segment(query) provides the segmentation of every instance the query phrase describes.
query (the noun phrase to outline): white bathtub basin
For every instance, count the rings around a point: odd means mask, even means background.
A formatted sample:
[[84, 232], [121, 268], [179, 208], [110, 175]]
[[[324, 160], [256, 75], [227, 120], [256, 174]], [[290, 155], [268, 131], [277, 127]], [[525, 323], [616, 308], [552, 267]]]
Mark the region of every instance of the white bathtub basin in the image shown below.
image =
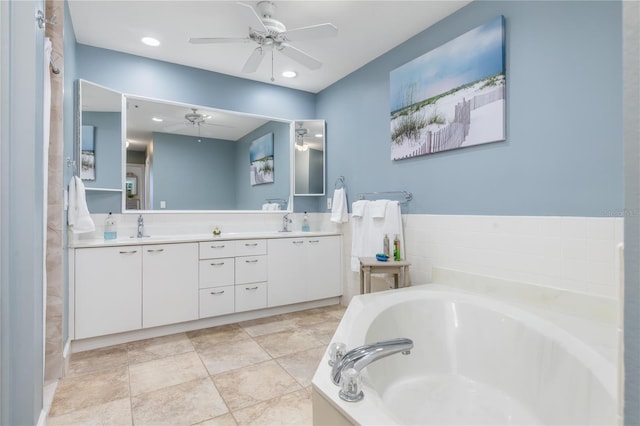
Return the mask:
[[439, 286], [426, 285], [356, 297], [351, 303], [332, 340], [346, 343], [349, 349], [368, 343], [405, 336], [415, 341], [411, 355], [393, 355], [376, 362], [363, 369], [364, 399], [356, 403], [344, 402], [338, 398], [338, 389], [329, 378], [330, 368], [323, 359], [313, 379], [314, 390], [351, 422], [358, 424], [419, 424], [423, 425], [472, 424], [496, 425], [501, 424], [548, 424], [599, 425], [616, 423], [616, 371], [614, 366], [592, 348], [557, 326], [521, 309], [477, 295]]

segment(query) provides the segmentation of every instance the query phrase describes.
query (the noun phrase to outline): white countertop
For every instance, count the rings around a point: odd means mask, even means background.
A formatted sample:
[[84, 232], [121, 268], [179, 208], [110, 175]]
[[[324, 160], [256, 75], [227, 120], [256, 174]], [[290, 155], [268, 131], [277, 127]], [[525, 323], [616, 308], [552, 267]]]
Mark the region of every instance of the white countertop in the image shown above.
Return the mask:
[[220, 240], [272, 239], [277, 238], [293, 238], [314, 237], [340, 235], [340, 233], [328, 231], [310, 232], [305, 232], [293, 231], [289, 232], [271, 231], [259, 231], [255, 232], [234, 232], [224, 233], [218, 237], [211, 234], [187, 234], [165, 235], [151, 235], [146, 237], [138, 238], [134, 236], [124, 235], [112, 240], [96, 239], [75, 240], [69, 244], [69, 248], [86, 248], [135, 245], [148, 244], [162, 244], [213, 241]]

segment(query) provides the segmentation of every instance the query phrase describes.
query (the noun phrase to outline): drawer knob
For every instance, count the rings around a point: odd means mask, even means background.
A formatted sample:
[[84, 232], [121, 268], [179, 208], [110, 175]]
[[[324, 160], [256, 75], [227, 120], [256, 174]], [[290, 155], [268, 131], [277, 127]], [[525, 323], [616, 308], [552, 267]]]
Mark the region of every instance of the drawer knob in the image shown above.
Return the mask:
[[209, 265], [214, 266], [222, 266], [226, 263], [224, 262], [218, 262], [216, 263], [212, 263]]
[[258, 259], [255, 259], [251, 260], [245, 260], [245, 263], [257, 263], [258, 261]]
[[211, 292], [209, 293], [212, 295], [219, 295], [224, 293], [226, 291], [222, 290], [221, 291]]
[[147, 252], [151, 253], [155, 253], [162, 252], [165, 250], [163, 249], [148, 249]]
[[258, 287], [256, 286], [254, 287], [245, 287], [245, 290], [249, 291], [253, 291], [258, 289]]
[[245, 243], [245, 246], [248, 247], [254, 247], [258, 245], [258, 243]]
[[211, 245], [210, 248], [215, 249], [223, 248], [226, 246], [224, 245]]
[[137, 253], [137, 250], [132, 250], [130, 251], [121, 251], [118, 253], [123, 254], [132, 254]]
[[303, 241], [299, 240], [297, 241], [292, 241], [292, 243], [296, 245], [303, 244]]

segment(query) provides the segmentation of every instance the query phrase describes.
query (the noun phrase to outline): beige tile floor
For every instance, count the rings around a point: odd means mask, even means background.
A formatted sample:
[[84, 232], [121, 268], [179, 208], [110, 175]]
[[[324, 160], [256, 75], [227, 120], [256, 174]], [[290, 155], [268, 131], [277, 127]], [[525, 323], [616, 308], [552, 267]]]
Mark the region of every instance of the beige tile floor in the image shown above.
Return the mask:
[[55, 392], [47, 421], [48, 425], [98, 424], [109, 425], [289, 425], [312, 424], [311, 396], [311, 379], [344, 312], [344, 307], [335, 305], [233, 324], [135, 342], [72, 354], [67, 376], [60, 381]]

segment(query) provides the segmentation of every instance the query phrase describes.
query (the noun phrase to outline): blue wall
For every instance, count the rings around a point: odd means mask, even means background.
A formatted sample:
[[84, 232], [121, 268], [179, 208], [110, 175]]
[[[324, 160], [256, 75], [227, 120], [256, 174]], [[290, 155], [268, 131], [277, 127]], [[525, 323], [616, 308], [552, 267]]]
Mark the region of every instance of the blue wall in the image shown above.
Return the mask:
[[[317, 99], [317, 117], [327, 120], [327, 160], [329, 189], [338, 176], [345, 175], [350, 199], [355, 200], [359, 192], [401, 190], [411, 191], [415, 196], [409, 207], [409, 213], [455, 214], [606, 216], [623, 208], [622, 139], [622, 91], [621, 4], [617, 2], [531, 2], [478, 1], [472, 3], [319, 93]], [[507, 137], [506, 141], [398, 161], [390, 161], [389, 74], [392, 70], [499, 15], [503, 15], [506, 21], [507, 117]]]
[[153, 188], [152, 206], [154, 210], [160, 210], [160, 201], [166, 201], [166, 209], [186, 210], [215, 210], [234, 209], [236, 204], [235, 188], [229, 183], [233, 180], [236, 151], [235, 142], [222, 140], [162, 133], [153, 133], [153, 153], [151, 165], [151, 184]]
[[198, 105], [291, 120], [302, 117], [313, 117], [315, 113], [315, 95], [311, 93], [253, 81], [211, 72], [203, 70], [79, 44], [76, 48], [77, 56], [77, 78], [85, 79], [126, 94]]
[[122, 188], [122, 147], [121, 112], [83, 112], [82, 117], [82, 122], [83, 126], [95, 126], [94, 132], [95, 150], [95, 159], [96, 179], [92, 181], [84, 181], [85, 187], [116, 188]]

